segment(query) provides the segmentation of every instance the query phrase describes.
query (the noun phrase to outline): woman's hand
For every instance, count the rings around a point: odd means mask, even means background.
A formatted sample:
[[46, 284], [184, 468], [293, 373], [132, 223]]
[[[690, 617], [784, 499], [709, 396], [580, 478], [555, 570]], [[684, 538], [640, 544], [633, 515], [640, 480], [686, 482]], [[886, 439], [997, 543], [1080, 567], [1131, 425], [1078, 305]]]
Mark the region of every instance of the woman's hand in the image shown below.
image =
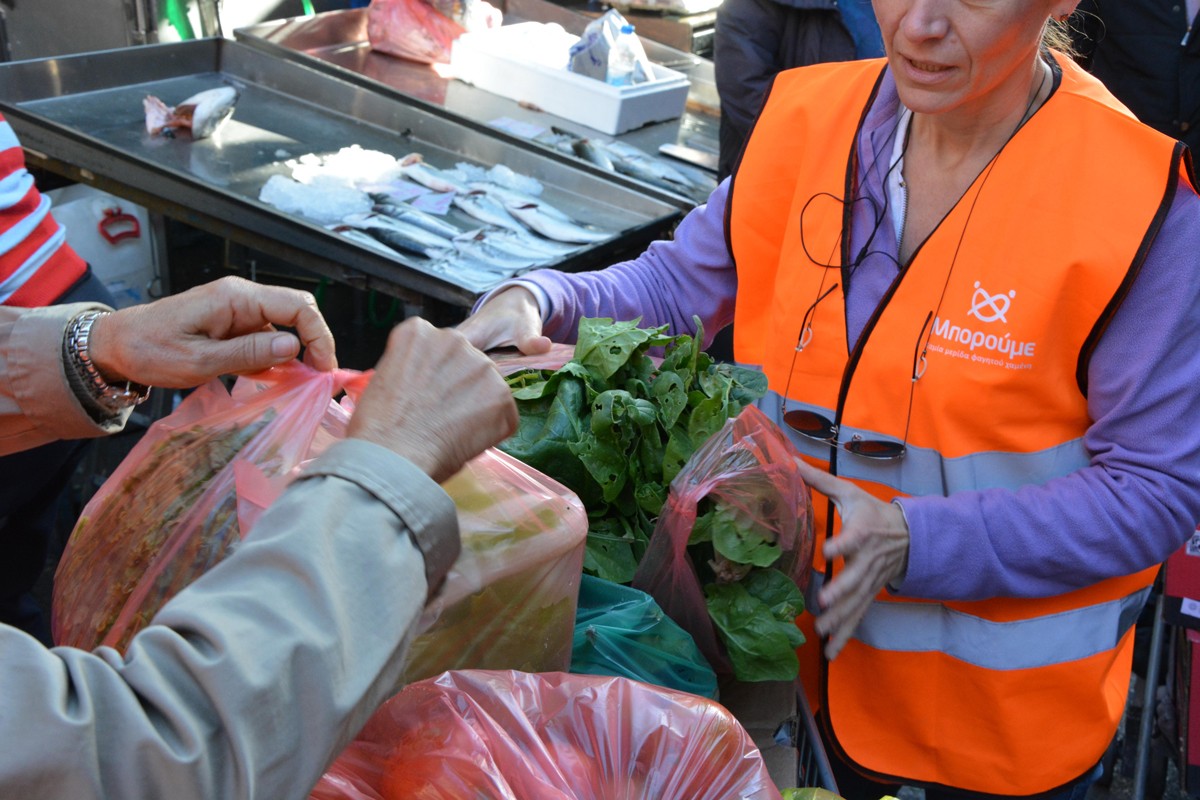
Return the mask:
[[874, 599], [886, 585], [903, 577], [906, 571], [909, 545], [909, 531], [903, 512], [896, 504], [883, 502], [850, 482], [827, 473], [797, 459], [802, 477], [815, 490], [827, 496], [833, 503], [841, 519], [839, 534], [825, 542], [822, 552], [827, 560], [844, 558], [844, 566], [818, 593], [820, 612], [816, 621], [816, 632], [825, 639], [824, 651], [827, 659], [834, 659], [852, 635]]
[[535, 355], [549, 352], [552, 343], [550, 339], [542, 334], [542, 320], [536, 297], [528, 289], [518, 286], [514, 286], [500, 292], [490, 299], [476, 312], [459, 325], [458, 329], [473, 345], [484, 351], [507, 346], [516, 346], [520, 352], [526, 355]]
[[[304, 344], [306, 364], [323, 371], [337, 368], [334, 339], [311, 293], [284, 287], [263, 285], [235, 277], [228, 277], [146, 304], [129, 307], [100, 317], [93, 326], [88, 354], [109, 383], [127, 381], [168, 388], [192, 388], [223, 374], [243, 374], [259, 371], [295, 358]], [[296, 334], [275, 330], [275, 325], [295, 328]]]

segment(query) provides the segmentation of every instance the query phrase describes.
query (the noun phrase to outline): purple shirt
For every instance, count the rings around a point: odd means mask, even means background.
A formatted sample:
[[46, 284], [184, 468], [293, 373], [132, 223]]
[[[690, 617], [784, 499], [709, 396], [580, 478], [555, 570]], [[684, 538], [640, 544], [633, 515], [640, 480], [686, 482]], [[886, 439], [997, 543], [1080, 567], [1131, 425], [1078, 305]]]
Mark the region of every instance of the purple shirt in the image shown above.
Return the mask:
[[[1083, 438], [1091, 458], [1090, 466], [1042, 485], [905, 498], [902, 503], [912, 532], [908, 568], [898, 594], [944, 600], [1050, 596], [1160, 563], [1184, 543], [1200, 519], [1200, 198], [1186, 185], [1177, 191], [1167, 219], [1129, 293], [1099, 343], [1090, 362], [1088, 408], [1093, 422]], [[707, 338], [732, 320], [737, 280], [723, 231], [729, 183], [725, 181], [679, 224], [673, 241], [655, 242], [643, 255], [600, 271], [574, 274], [538, 271], [521, 279], [541, 287], [551, 303], [544, 333], [557, 341], [571, 341], [580, 317], [643, 318], [643, 325], [671, 324], [672, 333], [691, 332], [693, 313], [703, 319]], [[870, 255], [854, 273], [846, 298], [849, 333], [854, 341], [896, 274], [897, 244], [893, 227], [885, 222], [875, 234]], [[884, 177], [900, 105], [889, 74], [862, 130], [860, 173], [864, 190], [882, 204]], [[867, 214], [856, 214], [851, 251], [858, 252], [875, 226]]]

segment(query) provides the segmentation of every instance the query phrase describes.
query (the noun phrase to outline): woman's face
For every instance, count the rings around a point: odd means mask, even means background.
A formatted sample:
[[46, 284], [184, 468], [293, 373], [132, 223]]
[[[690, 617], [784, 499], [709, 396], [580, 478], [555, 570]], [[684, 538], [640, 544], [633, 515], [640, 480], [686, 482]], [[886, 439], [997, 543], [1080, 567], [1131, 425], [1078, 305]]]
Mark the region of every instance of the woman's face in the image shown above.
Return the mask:
[[916, 113], [935, 114], [958, 110], [976, 114], [992, 105], [1018, 103], [1027, 98], [1043, 27], [1050, 14], [1073, 11], [1074, 3], [1061, 0], [874, 0], [874, 6], [901, 100]]

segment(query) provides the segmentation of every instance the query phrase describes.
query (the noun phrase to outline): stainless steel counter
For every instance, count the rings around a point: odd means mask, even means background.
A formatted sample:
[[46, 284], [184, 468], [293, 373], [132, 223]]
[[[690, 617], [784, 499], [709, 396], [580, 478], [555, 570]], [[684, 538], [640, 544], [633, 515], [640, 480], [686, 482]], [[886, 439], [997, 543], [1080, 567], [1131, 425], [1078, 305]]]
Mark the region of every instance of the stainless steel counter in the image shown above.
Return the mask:
[[[641, 247], [670, 230], [682, 214], [680, 204], [598, 176], [563, 159], [489, 135], [487, 131], [394, 93], [383, 93], [228, 39], [207, 40], [146, 46], [0, 65], [0, 107], [26, 148], [29, 161], [80, 182], [89, 183], [224, 238], [272, 254], [299, 267], [359, 287], [378, 290], [416, 302], [431, 300], [468, 307], [479, 293], [415, 259], [383, 255], [298, 216], [280, 211], [257, 200], [261, 188], [272, 175], [289, 172], [284, 161], [310, 153], [332, 153], [352, 144], [398, 156], [417, 150], [434, 166], [447, 168], [462, 160], [484, 167], [502, 163], [545, 184], [545, 200], [617, 235], [552, 264], [561, 269], [576, 269], [607, 263], [616, 253]], [[173, 104], [200, 90], [224, 84], [234, 85], [241, 94], [232, 118], [210, 139], [152, 137], [146, 132], [142, 100], [149, 93]]]
[[[690, 208], [699, 200], [600, 169], [583, 160], [498, 129], [491, 123], [504, 118], [545, 129], [556, 128], [587, 138], [628, 143], [656, 157], [661, 145], [672, 144], [690, 147], [715, 156], [718, 138], [718, 108], [711, 61], [644, 38], [643, 43], [651, 60], [688, 75], [690, 86], [687, 108], [679, 119], [645, 126], [616, 137], [608, 136], [585, 126], [477, 88], [464, 82], [440, 76], [431, 66], [372, 51], [367, 34], [367, 9], [353, 9], [291, 19], [271, 21], [237, 30], [234, 34], [237, 41], [284, 59], [288, 59], [386, 95], [405, 98], [436, 114], [445, 114], [515, 145], [539, 147], [547, 156], [564, 161], [612, 181]], [[544, 0], [508, 0], [505, 23], [520, 21], [556, 22], [572, 33], [580, 34], [590, 18]]]

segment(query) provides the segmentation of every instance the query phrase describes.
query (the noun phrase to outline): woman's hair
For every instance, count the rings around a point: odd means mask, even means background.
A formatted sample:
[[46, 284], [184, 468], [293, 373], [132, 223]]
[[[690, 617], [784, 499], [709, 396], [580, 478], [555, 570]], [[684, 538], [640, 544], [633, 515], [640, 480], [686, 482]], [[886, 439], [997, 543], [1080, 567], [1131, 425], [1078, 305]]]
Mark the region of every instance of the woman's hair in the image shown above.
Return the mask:
[[1042, 41], [1042, 50], [1051, 49], [1072, 57], [1077, 56], [1070, 32], [1070, 18], [1061, 22], [1051, 17], [1043, 28]]

